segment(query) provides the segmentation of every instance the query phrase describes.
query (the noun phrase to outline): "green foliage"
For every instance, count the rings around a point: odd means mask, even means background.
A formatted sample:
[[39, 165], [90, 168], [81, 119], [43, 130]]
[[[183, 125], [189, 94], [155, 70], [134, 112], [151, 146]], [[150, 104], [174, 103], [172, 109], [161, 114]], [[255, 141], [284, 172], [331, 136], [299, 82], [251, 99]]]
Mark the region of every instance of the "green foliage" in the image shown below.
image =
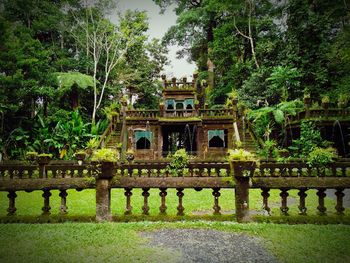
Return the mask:
[[301, 77], [301, 73], [299, 72], [297, 68], [292, 68], [289, 66], [277, 66], [272, 69], [272, 72], [269, 78], [266, 80], [270, 82], [268, 93], [269, 93], [270, 97], [275, 96], [279, 93], [280, 99], [285, 102], [288, 98], [291, 91], [298, 88], [300, 84], [299, 78]]
[[95, 137], [93, 138], [91, 138], [86, 144], [86, 149], [88, 149], [92, 150], [98, 147], [99, 143], [99, 139]]
[[276, 130], [279, 126], [282, 130], [286, 126], [286, 122], [288, 122], [288, 115], [294, 116], [303, 109], [303, 103], [299, 100], [292, 101], [288, 101], [282, 102], [276, 105], [277, 106], [259, 108], [255, 110], [249, 111], [247, 116], [249, 121], [253, 122], [253, 127], [255, 132], [259, 138], [263, 139], [268, 140], [271, 132], [272, 128], [276, 128]]
[[323, 96], [322, 99], [322, 103], [329, 103], [330, 101], [330, 100], [329, 96], [325, 95], [327, 96]]
[[264, 144], [261, 150], [258, 151], [259, 155], [264, 158], [278, 158], [279, 156], [279, 152], [277, 148], [277, 142], [274, 140], [267, 140], [263, 142], [265, 143]]
[[171, 161], [167, 167], [166, 168], [169, 173], [173, 176], [182, 176], [185, 168], [187, 168], [187, 167], [189, 163], [189, 157], [185, 149], [178, 149], [171, 157]]
[[93, 77], [90, 76], [79, 72], [58, 72], [54, 74], [57, 78], [58, 86], [62, 89], [62, 93], [70, 90], [75, 86], [81, 89], [86, 89], [90, 87], [91, 89], [94, 85], [94, 82]]
[[116, 162], [119, 158], [118, 152], [112, 149], [106, 148], [102, 148], [104, 149], [100, 149], [93, 152], [91, 159], [91, 161], [101, 162], [105, 161], [110, 162]]
[[228, 152], [228, 161], [256, 161], [256, 159], [255, 155], [248, 151], [243, 149], [229, 149]]
[[350, 94], [348, 93], [341, 93], [340, 95], [339, 93], [338, 102], [338, 106], [342, 108], [345, 108], [347, 106], [350, 99]]
[[335, 149], [330, 147], [325, 149], [323, 148], [315, 147], [309, 154], [307, 160], [307, 164], [312, 167], [319, 167], [324, 168], [330, 164], [334, 162], [334, 160], [338, 157], [337, 153]]
[[315, 124], [312, 122], [303, 121], [301, 124], [300, 131], [300, 138], [295, 140], [293, 140], [292, 144], [293, 145], [288, 148], [292, 151], [294, 157], [305, 158], [307, 158], [312, 151], [316, 148], [321, 147], [325, 147], [329, 146], [329, 142], [325, 141], [322, 139], [320, 131], [316, 128]]

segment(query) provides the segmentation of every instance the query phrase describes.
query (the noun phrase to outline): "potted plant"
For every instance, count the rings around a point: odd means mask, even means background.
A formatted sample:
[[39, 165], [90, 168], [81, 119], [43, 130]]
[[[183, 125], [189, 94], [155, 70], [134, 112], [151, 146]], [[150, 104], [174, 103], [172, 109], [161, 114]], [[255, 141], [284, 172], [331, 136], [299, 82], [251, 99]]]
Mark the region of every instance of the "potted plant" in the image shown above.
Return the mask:
[[108, 148], [105, 148], [94, 151], [91, 158], [92, 163], [96, 164], [97, 166], [101, 165], [101, 174], [98, 176], [101, 178], [112, 178], [114, 175], [114, 165], [117, 160], [118, 160], [119, 156], [117, 152], [117, 151]]
[[37, 159], [39, 164], [42, 165], [46, 165], [50, 162], [52, 158], [52, 154], [39, 154], [38, 156], [37, 154]]
[[338, 106], [341, 108], [346, 108], [349, 101], [349, 95], [344, 93], [343, 93], [339, 95], [338, 100]]
[[323, 109], [328, 109], [330, 100], [329, 97], [330, 96], [325, 95], [327, 96], [323, 96], [321, 101], [321, 105]]
[[92, 138], [87, 142], [86, 147], [86, 153], [90, 156], [93, 152], [93, 150], [97, 148], [99, 145], [99, 140], [96, 138]]
[[75, 156], [78, 161], [79, 165], [81, 165], [85, 159], [86, 157], [86, 152], [82, 150], [80, 150], [76, 152], [75, 155]]
[[129, 148], [126, 153], [126, 158], [129, 163], [130, 163], [134, 160], [135, 156], [134, 155], [134, 151], [130, 148]]
[[304, 93], [304, 102], [305, 106], [310, 107], [311, 103], [311, 95], [308, 91]]
[[247, 176], [247, 174], [241, 171], [244, 170], [252, 171], [255, 169], [257, 161], [255, 155], [248, 151], [243, 149], [231, 149], [229, 150], [228, 151], [228, 160], [231, 166], [231, 170], [232, 168], [235, 176]]
[[34, 152], [27, 152], [26, 155], [26, 159], [31, 162], [32, 162], [36, 161], [38, 154], [39, 153], [32, 151]]

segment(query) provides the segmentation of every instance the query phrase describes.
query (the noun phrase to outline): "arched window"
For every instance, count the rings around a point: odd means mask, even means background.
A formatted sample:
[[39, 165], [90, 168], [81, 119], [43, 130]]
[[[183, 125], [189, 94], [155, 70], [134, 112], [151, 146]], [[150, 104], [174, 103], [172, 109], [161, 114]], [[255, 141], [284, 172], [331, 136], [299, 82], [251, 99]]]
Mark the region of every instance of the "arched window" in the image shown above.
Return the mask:
[[184, 105], [183, 102], [176, 102], [176, 109], [184, 109]]
[[184, 104], [185, 104], [185, 108], [188, 109], [193, 109], [194, 107], [194, 99], [185, 99]]
[[225, 130], [209, 130], [208, 133], [208, 146], [211, 147], [222, 148], [226, 148], [225, 135]]
[[150, 149], [151, 142], [150, 144], [150, 142], [147, 138], [143, 137], [139, 139], [136, 143], [136, 149]]
[[136, 149], [150, 149], [151, 147], [152, 136], [152, 132], [148, 131], [134, 131], [135, 135]]
[[166, 102], [166, 109], [169, 110], [173, 110], [175, 107], [175, 100], [173, 99], [167, 99]]

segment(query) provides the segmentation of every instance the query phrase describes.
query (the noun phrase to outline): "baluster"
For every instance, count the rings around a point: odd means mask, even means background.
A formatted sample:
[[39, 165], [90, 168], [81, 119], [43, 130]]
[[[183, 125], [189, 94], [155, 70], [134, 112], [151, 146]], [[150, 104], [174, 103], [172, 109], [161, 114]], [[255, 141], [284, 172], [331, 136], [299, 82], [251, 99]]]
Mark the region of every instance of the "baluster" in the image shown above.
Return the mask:
[[84, 169], [80, 168], [78, 170], [78, 177], [81, 177], [79, 178], [83, 177], [83, 170]]
[[288, 215], [288, 211], [289, 209], [287, 205], [287, 197], [289, 196], [288, 191], [289, 190], [284, 188], [282, 189], [281, 190], [280, 197], [282, 198], [281, 201], [281, 205], [280, 210], [282, 213], [282, 214], [287, 216]]
[[268, 199], [270, 196], [269, 191], [271, 190], [268, 188], [262, 188], [261, 196], [263, 197], [263, 209], [266, 211], [268, 215], [272, 215], [270, 213], [271, 210], [269, 206], [268, 205]]
[[204, 172], [204, 168], [200, 168], [198, 169], [199, 171], [199, 176], [202, 177]]
[[337, 212], [338, 215], [344, 215], [344, 212], [345, 208], [343, 206], [343, 198], [345, 194], [343, 192], [344, 188], [337, 188], [335, 194], [337, 198], [337, 202], [335, 208]]
[[124, 213], [126, 215], [131, 215], [132, 213], [131, 199], [132, 193], [132, 188], [125, 188], [125, 190], [124, 194], [126, 198], [126, 209]]
[[8, 214], [6, 215], [12, 216], [10, 215], [15, 215], [17, 208], [16, 210], [15, 204], [15, 200], [17, 196], [16, 192], [14, 191], [9, 191], [8, 195], [7, 196], [9, 200], [9, 206], [7, 210]]
[[300, 177], [304, 176], [303, 175], [302, 167], [298, 167], [297, 170], [297, 175]]
[[265, 176], [265, 172], [264, 168], [260, 167], [260, 176], [263, 176], [261, 177]]
[[207, 168], [207, 176], [210, 177], [211, 175], [211, 168]]
[[317, 193], [319, 204], [317, 208], [319, 210], [319, 214], [321, 215], [325, 215], [327, 209], [326, 208], [324, 204], [324, 199], [326, 196], [325, 190], [327, 189], [320, 189], [322, 188], [318, 189]]
[[56, 169], [53, 168], [52, 170], [52, 174], [53, 178], [56, 178], [57, 174]]
[[312, 169], [311, 168], [307, 168], [307, 172], [309, 177], [313, 176], [312, 175]]
[[215, 168], [216, 176], [219, 177], [220, 177], [220, 168]]
[[159, 207], [160, 213], [161, 214], [166, 214], [166, 210], [167, 208], [166, 204], [167, 188], [160, 188], [160, 192], [159, 195], [161, 198], [161, 206]]
[[159, 177], [160, 177], [161, 173], [161, 169], [159, 168], [157, 168], [156, 171], [156, 176]]
[[34, 170], [30, 169], [28, 171], [28, 178], [31, 179], [33, 175], [33, 171]]
[[23, 169], [19, 169], [18, 171], [18, 175], [21, 180], [23, 177]]
[[138, 170], [137, 168], [138, 176], [138, 177], [142, 177], [142, 170], [140, 167]]
[[142, 208], [143, 212], [142, 214], [147, 215], [149, 215], [148, 197], [150, 196], [149, 191], [148, 193], [149, 189], [150, 188], [142, 188], [143, 192], [142, 191], [142, 195], [144, 198], [144, 204]]
[[306, 191], [307, 189], [305, 188], [303, 188], [299, 190], [298, 195], [300, 197], [299, 201], [299, 205], [298, 207], [300, 216], [301, 215], [306, 215], [307, 208], [306, 207], [305, 203], [305, 199], [307, 196]]
[[44, 206], [42, 208], [43, 213], [41, 214], [45, 215], [49, 215], [50, 213], [51, 208], [50, 205], [50, 198], [51, 194], [50, 190], [45, 189], [44, 191], [43, 189], [43, 193], [42, 196], [44, 199]]
[[66, 214], [67, 212], [68, 207], [67, 207], [66, 203], [67, 199], [66, 199], [68, 194], [66, 190], [60, 190], [59, 196], [61, 197], [60, 213], [62, 214]]
[[148, 177], [151, 177], [152, 171], [151, 167], [150, 169], [147, 169], [147, 173]]
[[214, 197], [214, 207], [213, 205], [214, 213], [212, 214], [216, 215], [220, 215], [221, 213], [220, 214], [221, 207], [219, 205], [219, 197], [221, 196], [220, 189], [221, 188], [213, 188], [213, 190], [212, 194]]
[[332, 176], [335, 177], [337, 176], [337, 173], [335, 165], [333, 165], [332, 168]]
[[342, 173], [342, 177], [346, 177], [346, 167], [342, 167], [341, 169]]
[[133, 176], [133, 169], [129, 167], [128, 170], [128, 176], [131, 177]]
[[184, 214], [184, 208], [182, 202], [183, 197], [184, 195], [183, 190], [185, 189], [181, 188], [176, 188], [177, 192], [178, 199], [179, 205], [177, 207], [177, 212], [178, 210], [177, 215], [179, 216], [183, 216]]

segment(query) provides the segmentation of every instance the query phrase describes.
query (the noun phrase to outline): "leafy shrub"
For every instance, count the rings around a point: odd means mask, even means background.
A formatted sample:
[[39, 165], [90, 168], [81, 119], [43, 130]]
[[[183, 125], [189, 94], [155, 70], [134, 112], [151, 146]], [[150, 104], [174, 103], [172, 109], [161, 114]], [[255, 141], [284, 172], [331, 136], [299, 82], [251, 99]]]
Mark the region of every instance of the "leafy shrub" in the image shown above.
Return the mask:
[[255, 161], [256, 159], [255, 155], [248, 151], [243, 149], [229, 149], [228, 152], [228, 161]]
[[171, 162], [169, 164], [166, 169], [172, 176], [181, 176], [185, 168], [186, 169], [188, 166], [189, 160], [189, 156], [186, 151], [185, 149], [179, 149], [173, 154]]
[[111, 149], [105, 148], [101, 149], [100, 149], [93, 152], [91, 159], [93, 161], [101, 162], [104, 161], [115, 162], [119, 157], [119, 155], [117, 151]]
[[309, 154], [307, 160], [307, 164], [312, 167], [319, 167], [323, 168], [325, 167], [334, 161], [338, 156], [336, 150], [333, 148], [329, 147], [325, 149], [323, 148], [315, 147]]
[[300, 138], [296, 140], [293, 140], [292, 144], [293, 145], [288, 148], [293, 152], [293, 156], [296, 157], [307, 158], [310, 152], [314, 150], [314, 148], [319, 147], [328, 147], [330, 143], [329, 142], [322, 139], [320, 131], [316, 128], [315, 124], [312, 122], [303, 121], [301, 124]]
[[259, 155], [262, 157], [267, 158], [275, 158], [279, 157], [279, 153], [277, 147], [277, 142], [274, 140], [266, 140], [264, 143], [263, 148], [259, 151]]

